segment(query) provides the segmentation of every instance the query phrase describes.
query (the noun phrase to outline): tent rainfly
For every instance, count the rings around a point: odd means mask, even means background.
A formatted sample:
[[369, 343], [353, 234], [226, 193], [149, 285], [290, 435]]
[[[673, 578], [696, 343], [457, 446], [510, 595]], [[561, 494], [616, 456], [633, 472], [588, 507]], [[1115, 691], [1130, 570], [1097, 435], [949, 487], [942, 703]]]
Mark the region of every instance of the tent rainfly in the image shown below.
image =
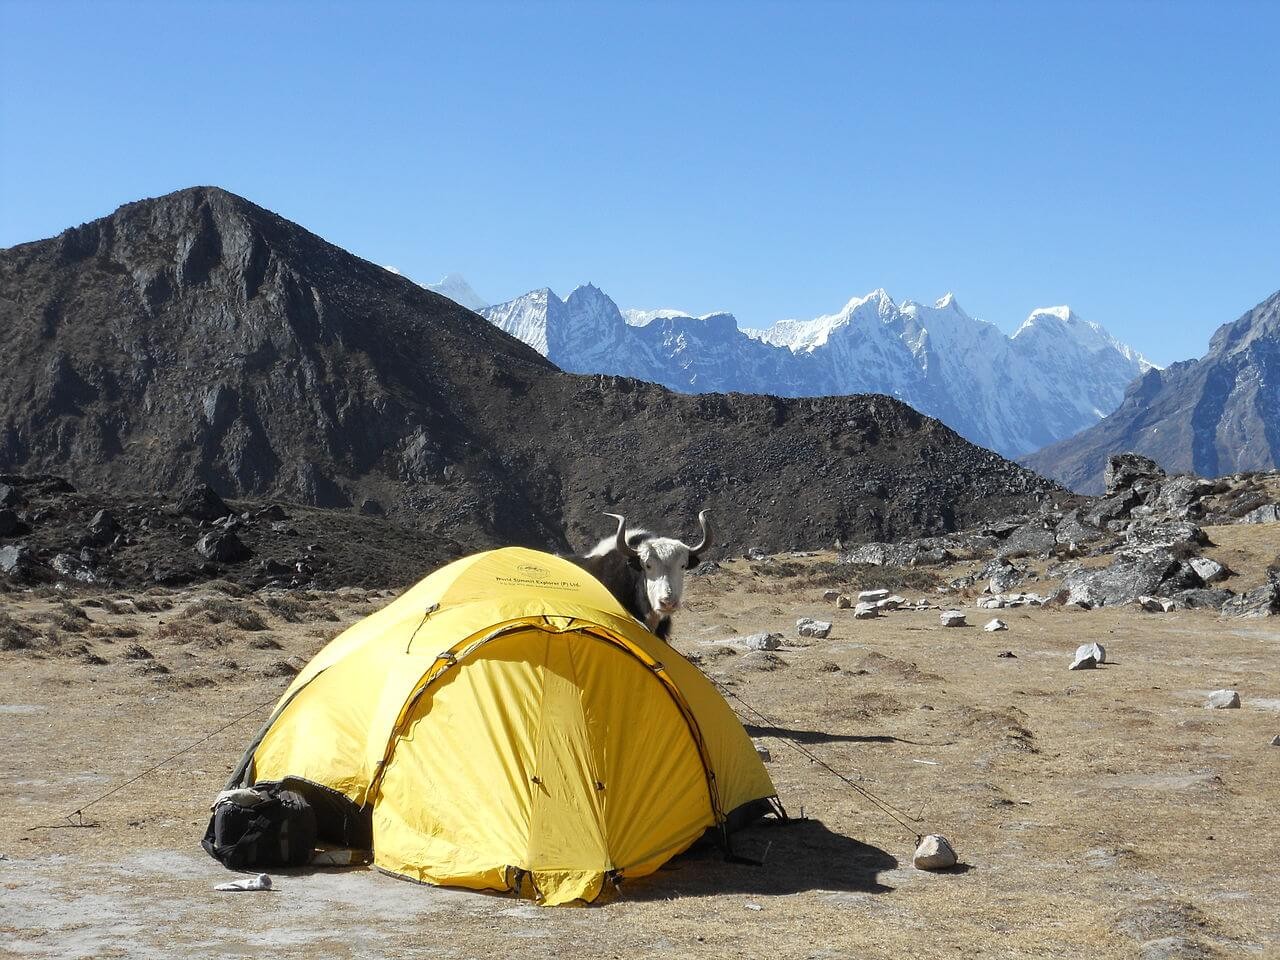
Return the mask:
[[631, 617], [598, 581], [568, 560], [519, 547], [469, 556], [444, 567], [331, 641], [294, 679], [230, 780], [230, 787], [286, 779], [312, 785], [370, 818], [375, 866], [388, 873], [420, 882], [484, 890], [521, 891], [525, 882], [545, 905], [596, 899], [606, 882], [649, 875], [711, 829], [722, 834], [769, 811], [782, 814], [771, 781], [743, 727], [709, 679]]

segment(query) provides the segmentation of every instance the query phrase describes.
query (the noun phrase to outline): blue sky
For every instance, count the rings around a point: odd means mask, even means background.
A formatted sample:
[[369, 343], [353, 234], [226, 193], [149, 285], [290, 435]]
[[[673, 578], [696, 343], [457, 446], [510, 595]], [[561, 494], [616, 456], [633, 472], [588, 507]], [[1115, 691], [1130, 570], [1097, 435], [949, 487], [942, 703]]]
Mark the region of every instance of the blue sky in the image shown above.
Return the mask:
[[1011, 331], [1034, 306], [1067, 303], [1162, 363], [1203, 353], [1210, 333], [1280, 287], [1280, 72], [1274, 66], [1280, 4], [1082, 3], [547, 3], [388, 4], [0, 2], [0, 247], [51, 235], [131, 200], [205, 182], [235, 191], [366, 257], [428, 282], [455, 270], [495, 302], [547, 284], [561, 293], [592, 280], [625, 306], [732, 310], [745, 327], [837, 310], [848, 298], [882, 286], [898, 299], [931, 300], [952, 289], [967, 311]]

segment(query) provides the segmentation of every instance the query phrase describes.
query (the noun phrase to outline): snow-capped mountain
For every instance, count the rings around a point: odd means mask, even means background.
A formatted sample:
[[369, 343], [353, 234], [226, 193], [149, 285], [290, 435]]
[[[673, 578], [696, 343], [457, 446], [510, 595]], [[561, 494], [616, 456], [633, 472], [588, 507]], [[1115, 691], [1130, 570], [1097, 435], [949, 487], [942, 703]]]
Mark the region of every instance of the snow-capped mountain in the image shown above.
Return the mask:
[[424, 285], [426, 289], [442, 295], [471, 310], [478, 311], [488, 306], [488, 302], [481, 298], [461, 275], [456, 273], [449, 273], [437, 283]]
[[883, 289], [849, 301], [839, 312], [809, 320], [783, 320], [764, 330], [742, 330], [728, 312], [692, 317], [675, 310], [622, 311], [599, 289], [589, 284], [575, 289], [564, 301], [545, 288], [479, 312], [491, 322], [525, 342], [567, 371], [626, 375], [657, 382], [681, 392], [749, 392], [792, 397], [874, 392], [892, 395], [947, 423], [967, 438], [1009, 456], [1023, 455], [1092, 425], [1120, 405], [1127, 383], [1154, 366], [1131, 348], [1062, 306], [1034, 311], [1011, 338], [988, 322], [969, 317], [950, 293], [930, 306], [908, 300], [898, 305]]
[[[455, 273], [445, 275], [437, 284], [421, 284], [411, 278], [406, 278], [428, 290], [446, 297], [466, 308], [477, 312], [487, 307], [488, 303], [477, 294], [462, 275]], [[405, 276], [397, 266], [383, 264], [383, 269], [399, 276]]]

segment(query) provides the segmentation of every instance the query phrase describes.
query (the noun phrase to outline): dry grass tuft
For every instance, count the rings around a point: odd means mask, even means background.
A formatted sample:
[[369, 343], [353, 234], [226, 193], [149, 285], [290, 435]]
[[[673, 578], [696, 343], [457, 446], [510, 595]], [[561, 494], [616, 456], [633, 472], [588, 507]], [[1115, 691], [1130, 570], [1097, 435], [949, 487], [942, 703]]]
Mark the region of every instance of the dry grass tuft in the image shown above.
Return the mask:
[[186, 607], [178, 616], [183, 619], [200, 619], [213, 624], [225, 623], [239, 630], [251, 632], [265, 630], [268, 624], [259, 612], [243, 604], [220, 598], [205, 598], [194, 602]]

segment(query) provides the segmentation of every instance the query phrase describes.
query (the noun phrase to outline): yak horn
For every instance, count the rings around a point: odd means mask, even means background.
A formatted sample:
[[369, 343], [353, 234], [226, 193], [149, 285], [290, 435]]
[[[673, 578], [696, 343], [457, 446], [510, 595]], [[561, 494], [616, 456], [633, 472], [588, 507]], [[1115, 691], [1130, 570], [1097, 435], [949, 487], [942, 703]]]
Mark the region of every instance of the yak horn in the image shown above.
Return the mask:
[[622, 555], [633, 558], [639, 556], [638, 552], [627, 542], [626, 535], [626, 521], [624, 516], [610, 513], [605, 513], [604, 515], [616, 519], [618, 524], [616, 535], [616, 548]]
[[710, 547], [713, 542], [713, 532], [709, 520], [709, 510], [703, 510], [698, 514], [698, 519], [702, 534], [702, 540], [698, 545], [689, 547], [690, 552], [694, 554], [698, 554]]

